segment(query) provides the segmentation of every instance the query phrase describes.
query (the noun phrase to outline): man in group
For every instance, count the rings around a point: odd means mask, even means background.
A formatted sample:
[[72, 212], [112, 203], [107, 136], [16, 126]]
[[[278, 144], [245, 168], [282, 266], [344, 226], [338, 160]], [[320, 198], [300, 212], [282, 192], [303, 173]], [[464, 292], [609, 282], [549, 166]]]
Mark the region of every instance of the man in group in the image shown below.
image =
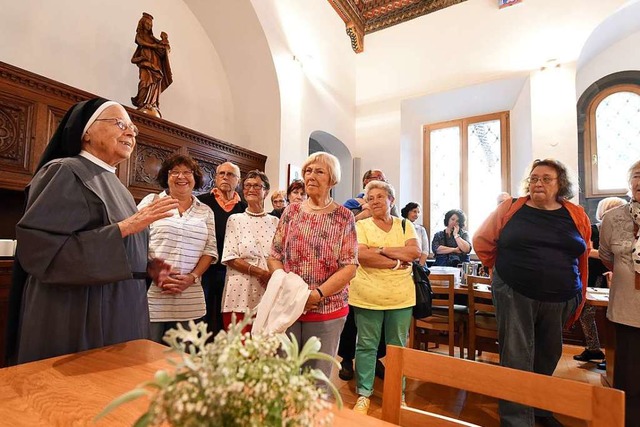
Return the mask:
[[[339, 373], [339, 377], [343, 380], [347, 381], [352, 379], [354, 375], [353, 361], [355, 356], [357, 329], [352, 307], [350, 305], [350, 310], [341, 335], [338, 350], [338, 354], [342, 359]], [[356, 221], [368, 218], [372, 216], [369, 206], [365, 199], [365, 195], [363, 191], [354, 198], [347, 200], [343, 205], [351, 210], [354, 215]], [[387, 181], [386, 177], [382, 171], [378, 169], [373, 169], [365, 172], [362, 180], [363, 190], [370, 181]], [[384, 345], [384, 328], [383, 330], [377, 356], [378, 358], [376, 365], [375, 372], [377, 377], [384, 378], [384, 366], [379, 359], [383, 358], [386, 353], [386, 349]], [[395, 204], [391, 209], [391, 215], [398, 217], [398, 212]]]
[[[215, 229], [218, 253], [222, 255], [227, 221], [232, 214], [244, 212], [247, 206], [236, 191], [240, 178], [240, 170], [238, 166], [230, 162], [226, 162], [219, 165], [216, 170], [215, 181], [215, 186], [210, 193], [198, 196], [199, 200], [207, 205], [213, 210], [215, 222]], [[205, 294], [206, 308], [205, 322], [207, 323], [209, 332], [213, 332], [214, 337], [223, 327], [221, 305], [226, 273], [226, 267], [220, 262], [221, 258], [205, 272], [202, 278], [203, 289]]]
[[[347, 200], [344, 204], [344, 206], [353, 212], [356, 221], [371, 217], [372, 215], [369, 209], [368, 203], [366, 201], [364, 192], [361, 192], [354, 198]], [[363, 186], [361, 187], [364, 189], [368, 183], [375, 180], [387, 182], [386, 177], [382, 171], [377, 169], [372, 169], [365, 172], [362, 179]], [[399, 217], [399, 215], [396, 206], [394, 205], [391, 210], [391, 215]]]

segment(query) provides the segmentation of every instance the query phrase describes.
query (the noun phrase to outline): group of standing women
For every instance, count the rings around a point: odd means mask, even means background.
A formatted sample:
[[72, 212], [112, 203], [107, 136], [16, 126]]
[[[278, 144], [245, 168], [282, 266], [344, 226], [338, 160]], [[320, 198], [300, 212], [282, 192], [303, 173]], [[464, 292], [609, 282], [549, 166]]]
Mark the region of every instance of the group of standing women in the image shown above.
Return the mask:
[[[260, 171], [249, 172], [241, 185], [248, 209], [229, 218], [223, 253], [218, 254], [213, 212], [191, 194], [203, 179], [198, 164], [188, 156], [176, 155], [164, 162], [158, 179], [165, 191], [144, 197], [137, 209], [131, 196], [115, 175], [115, 165], [131, 156], [138, 131], [121, 105], [101, 98], [76, 104], [66, 114], [48, 146], [28, 189], [27, 210], [17, 226], [18, 247], [9, 316], [8, 356], [11, 363], [21, 363], [149, 336], [149, 319], [156, 340], [177, 323], [202, 317], [206, 307], [200, 277], [220, 255], [228, 268], [222, 307], [227, 326], [233, 312], [238, 317], [257, 304], [273, 271], [280, 269], [298, 274], [311, 289], [303, 314], [288, 330], [302, 343], [312, 336], [321, 338], [323, 352], [334, 356], [350, 303], [354, 308], [359, 333], [356, 348], [358, 411], [366, 413], [372, 392], [377, 347], [383, 327], [386, 343], [405, 346], [415, 296], [410, 267], [413, 260], [425, 263], [424, 233], [414, 231], [417, 205], [406, 211], [409, 222], [390, 216], [395, 190], [384, 181], [369, 181], [364, 192], [372, 216], [356, 223], [353, 214], [330, 197], [330, 189], [341, 180], [338, 159], [326, 153], [314, 153], [303, 165], [303, 183], [291, 191], [309, 196], [285, 208], [279, 220], [264, 211], [264, 201], [270, 188], [269, 179]], [[551, 375], [562, 353], [562, 325], [576, 320], [584, 303], [591, 230], [585, 210], [567, 201], [574, 196], [566, 168], [558, 160], [535, 160], [523, 188], [524, 197], [504, 201], [478, 229], [473, 243], [484, 266], [493, 268], [492, 282], [500, 344], [501, 365]], [[640, 371], [635, 369], [640, 339], [640, 161], [629, 168], [630, 202], [609, 211], [600, 228], [599, 259], [613, 272], [608, 317], [617, 327], [614, 386], [626, 391], [627, 425], [640, 425]], [[434, 236], [434, 251], [446, 264], [470, 251], [469, 239], [464, 232], [464, 213], [451, 210], [445, 218], [446, 230]], [[499, 403], [502, 425], [533, 425], [534, 418], [545, 425], [556, 425], [552, 414], [508, 402]], [[313, 363], [329, 377], [332, 365], [324, 360]], [[147, 299], [146, 276], [152, 280]]]

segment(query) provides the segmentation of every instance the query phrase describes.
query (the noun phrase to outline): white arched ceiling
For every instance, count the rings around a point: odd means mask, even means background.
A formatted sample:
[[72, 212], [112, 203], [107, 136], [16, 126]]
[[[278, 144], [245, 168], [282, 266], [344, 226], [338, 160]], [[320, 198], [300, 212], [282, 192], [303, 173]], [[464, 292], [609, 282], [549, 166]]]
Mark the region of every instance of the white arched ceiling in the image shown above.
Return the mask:
[[587, 40], [583, 47], [577, 62], [577, 70], [581, 68], [599, 54], [617, 42], [639, 31], [640, 31], [640, 0], [634, 0], [628, 2], [619, 9], [604, 20], [601, 24], [596, 27]]
[[338, 203], [342, 203], [353, 197], [351, 186], [353, 171], [353, 159], [351, 153], [344, 143], [334, 136], [324, 131], [313, 131], [310, 136], [310, 145], [312, 140], [317, 142], [325, 151], [337, 157], [340, 163], [341, 169], [341, 180], [334, 189], [334, 198]]
[[262, 27], [249, 0], [183, 0], [201, 24], [216, 50], [227, 75], [234, 107], [237, 144], [268, 156], [265, 171], [274, 184], [278, 184], [280, 158], [281, 114], [279, 86], [271, 52]]

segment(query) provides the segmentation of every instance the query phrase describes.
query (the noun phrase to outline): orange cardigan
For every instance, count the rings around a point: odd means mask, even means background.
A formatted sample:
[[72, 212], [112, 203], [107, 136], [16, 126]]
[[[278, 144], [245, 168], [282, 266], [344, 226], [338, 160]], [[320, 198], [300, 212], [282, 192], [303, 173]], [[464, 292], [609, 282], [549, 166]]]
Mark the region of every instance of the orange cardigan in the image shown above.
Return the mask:
[[[490, 268], [494, 268], [497, 252], [497, 241], [504, 226], [521, 207], [529, 200], [529, 196], [521, 197], [514, 201], [507, 200], [500, 204], [494, 212], [486, 219], [475, 233], [473, 239], [473, 246], [477, 255], [484, 265]], [[577, 308], [573, 317], [567, 322], [567, 326], [571, 326], [579, 317], [586, 299], [586, 293], [588, 281], [588, 257], [591, 247], [591, 227], [589, 218], [582, 207], [567, 201], [561, 201], [562, 205], [567, 209], [576, 226], [578, 231], [587, 244], [587, 249], [579, 258], [579, 268], [582, 286], [582, 300], [581, 305]]]

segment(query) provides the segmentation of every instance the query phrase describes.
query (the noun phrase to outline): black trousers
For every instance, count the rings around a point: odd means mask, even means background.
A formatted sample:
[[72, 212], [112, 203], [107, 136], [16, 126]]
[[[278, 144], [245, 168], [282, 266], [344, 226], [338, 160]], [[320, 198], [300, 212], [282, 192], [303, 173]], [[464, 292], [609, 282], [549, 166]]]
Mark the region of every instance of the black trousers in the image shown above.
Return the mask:
[[226, 274], [226, 269], [212, 266], [202, 275], [202, 284], [205, 297], [206, 309], [206, 313], [203, 319], [207, 324], [207, 330], [213, 334], [211, 340], [219, 331], [223, 329], [223, 324], [221, 306]]
[[638, 369], [638, 360], [640, 353], [640, 328], [633, 327], [617, 323], [614, 323], [615, 327], [616, 338], [614, 362], [614, 388], [621, 390], [625, 392], [625, 427], [636, 427], [640, 426], [640, 369]]
[[[355, 323], [354, 310], [352, 306], [349, 306], [349, 313], [348, 315], [340, 337], [339, 345], [337, 354], [345, 361], [353, 361], [355, 358], [355, 354], [357, 335], [357, 328]], [[386, 355], [386, 349], [384, 331], [384, 327], [383, 327], [380, 341], [377, 353], [377, 358], [380, 359]]]

